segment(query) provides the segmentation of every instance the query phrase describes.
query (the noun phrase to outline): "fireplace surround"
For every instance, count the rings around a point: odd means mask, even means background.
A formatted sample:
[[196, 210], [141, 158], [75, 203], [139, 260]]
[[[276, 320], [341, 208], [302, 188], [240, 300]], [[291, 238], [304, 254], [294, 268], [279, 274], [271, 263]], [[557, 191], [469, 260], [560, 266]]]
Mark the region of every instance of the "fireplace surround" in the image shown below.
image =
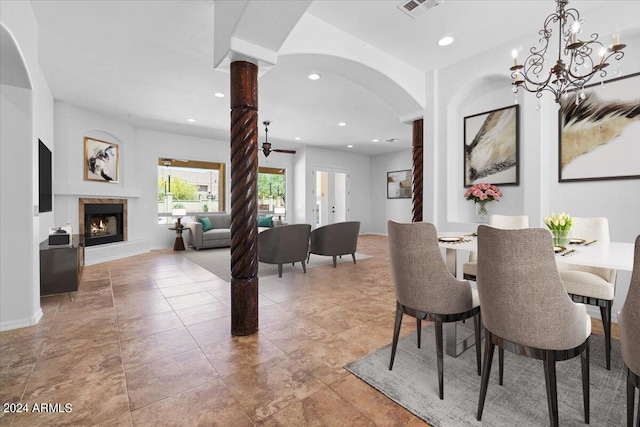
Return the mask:
[[85, 242], [85, 246], [93, 246], [123, 241], [127, 240], [127, 199], [97, 199], [81, 198], [79, 201], [79, 232], [84, 235]]

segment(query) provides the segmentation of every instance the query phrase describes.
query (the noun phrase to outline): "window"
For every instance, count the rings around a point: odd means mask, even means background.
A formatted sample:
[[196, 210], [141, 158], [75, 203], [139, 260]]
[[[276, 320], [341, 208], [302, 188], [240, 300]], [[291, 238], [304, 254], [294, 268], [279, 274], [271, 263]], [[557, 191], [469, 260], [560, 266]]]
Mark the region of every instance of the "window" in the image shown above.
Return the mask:
[[286, 218], [285, 202], [286, 198], [286, 174], [284, 169], [263, 167], [259, 167], [258, 182], [258, 209], [260, 214], [268, 214], [273, 215], [283, 220], [287, 219]]
[[181, 160], [161, 158], [158, 161], [158, 224], [170, 224], [175, 221], [171, 216], [172, 209], [182, 208], [187, 210], [187, 214], [191, 215], [200, 212], [213, 212], [225, 210], [225, 187], [224, 183], [225, 171], [225, 165], [221, 163], [187, 160]]

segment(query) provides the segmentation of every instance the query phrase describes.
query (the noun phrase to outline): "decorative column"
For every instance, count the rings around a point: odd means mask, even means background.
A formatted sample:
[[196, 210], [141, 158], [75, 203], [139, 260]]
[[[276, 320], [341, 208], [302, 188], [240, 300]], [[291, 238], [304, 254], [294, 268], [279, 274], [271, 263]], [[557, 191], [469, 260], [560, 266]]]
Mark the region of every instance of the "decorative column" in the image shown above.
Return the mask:
[[242, 61], [231, 62], [230, 76], [231, 130], [231, 269], [232, 276], [231, 285], [231, 333], [235, 336], [253, 335], [258, 329], [258, 252], [257, 201], [258, 153], [258, 85], [257, 81], [258, 67], [254, 64]]
[[413, 215], [412, 220], [414, 222], [421, 222], [423, 219], [423, 119], [413, 121], [413, 139], [412, 144], [413, 156], [413, 178], [412, 211]]

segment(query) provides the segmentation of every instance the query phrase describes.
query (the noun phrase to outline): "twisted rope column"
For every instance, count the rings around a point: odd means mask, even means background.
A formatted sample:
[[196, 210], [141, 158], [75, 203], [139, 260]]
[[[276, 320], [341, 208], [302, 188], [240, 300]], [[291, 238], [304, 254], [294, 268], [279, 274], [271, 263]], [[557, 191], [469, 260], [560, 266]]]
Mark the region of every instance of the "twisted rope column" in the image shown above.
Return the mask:
[[231, 224], [231, 333], [235, 336], [253, 335], [258, 329], [258, 251], [257, 199], [258, 155], [258, 94], [257, 79], [258, 69], [256, 65], [245, 61], [231, 62], [230, 84], [231, 88]]
[[413, 121], [413, 138], [412, 142], [413, 174], [412, 205], [412, 222], [421, 222], [423, 219], [423, 119]]

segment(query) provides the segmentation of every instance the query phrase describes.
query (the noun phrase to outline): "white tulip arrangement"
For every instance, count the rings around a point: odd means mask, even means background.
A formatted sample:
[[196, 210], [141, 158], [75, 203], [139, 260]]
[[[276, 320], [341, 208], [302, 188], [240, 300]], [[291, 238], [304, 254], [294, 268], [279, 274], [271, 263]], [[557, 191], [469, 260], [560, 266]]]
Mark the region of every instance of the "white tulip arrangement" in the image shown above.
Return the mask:
[[551, 215], [544, 218], [544, 222], [550, 230], [555, 231], [569, 231], [573, 224], [573, 219], [568, 213], [563, 212], [557, 215], [553, 212]]

